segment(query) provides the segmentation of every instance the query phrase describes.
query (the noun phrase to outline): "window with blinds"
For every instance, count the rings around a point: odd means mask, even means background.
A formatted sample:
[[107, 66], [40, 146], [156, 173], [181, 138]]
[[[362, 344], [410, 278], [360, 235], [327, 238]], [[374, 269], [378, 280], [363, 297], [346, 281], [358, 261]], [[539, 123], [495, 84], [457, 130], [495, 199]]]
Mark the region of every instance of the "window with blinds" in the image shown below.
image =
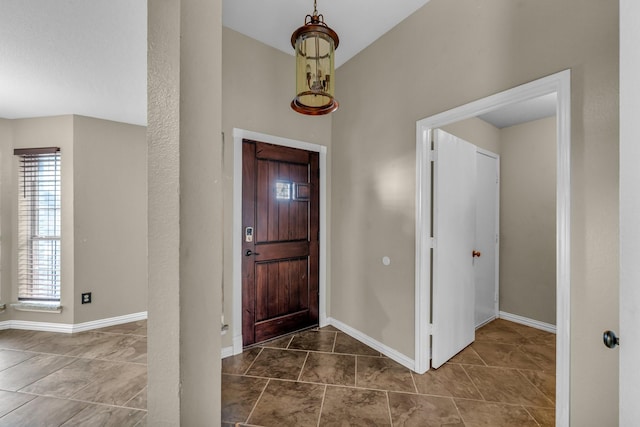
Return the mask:
[[18, 156], [19, 164], [18, 225], [18, 301], [60, 301], [60, 281], [61, 259], [60, 243], [61, 231], [61, 210], [60, 149], [56, 147], [50, 148], [26, 149], [15, 149], [14, 154]]

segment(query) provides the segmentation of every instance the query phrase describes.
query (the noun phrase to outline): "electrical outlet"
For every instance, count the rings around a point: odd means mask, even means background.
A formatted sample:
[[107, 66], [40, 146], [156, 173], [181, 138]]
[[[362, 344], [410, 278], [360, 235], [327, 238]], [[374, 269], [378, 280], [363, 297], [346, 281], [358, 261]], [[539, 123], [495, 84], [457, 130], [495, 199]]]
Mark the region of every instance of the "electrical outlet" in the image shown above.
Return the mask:
[[82, 304], [86, 304], [91, 303], [92, 299], [91, 292], [86, 292], [88, 293], [82, 293], [81, 296], [81, 302]]

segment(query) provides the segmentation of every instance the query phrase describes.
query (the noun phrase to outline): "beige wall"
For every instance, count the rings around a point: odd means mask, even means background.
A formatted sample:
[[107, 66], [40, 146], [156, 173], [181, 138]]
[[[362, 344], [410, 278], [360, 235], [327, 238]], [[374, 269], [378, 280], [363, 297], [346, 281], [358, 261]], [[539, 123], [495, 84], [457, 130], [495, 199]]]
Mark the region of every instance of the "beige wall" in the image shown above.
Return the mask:
[[[74, 116], [73, 124], [74, 138], [74, 215], [75, 291], [74, 300], [75, 306], [74, 323], [79, 323], [147, 311], [147, 166], [146, 127], [84, 117]], [[92, 292], [92, 304], [83, 304], [78, 303], [81, 292]]]
[[[12, 173], [12, 153], [10, 153], [10, 147], [12, 146], [13, 136], [12, 128], [10, 120], [0, 118], [0, 302], [7, 304], [10, 302], [12, 290], [11, 277], [11, 272], [12, 266], [11, 257], [4, 255], [11, 253], [11, 239], [7, 238], [8, 232], [11, 228], [11, 215], [1, 215], [2, 209], [11, 209], [11, 197], [9, 191]], [[0, 321], [9, 319], [9, 309], [0, 314]]]
[[[64, 116], [0, 121], [0, 156], [2, 167], [1, 198], [0, 202], [2, 245], [1, 298], [4, 303], [16, 302], [17, 283], [15, 250], [17, 222], [16, 215], [17, 164], [13, 155], [13, 148], [56, 146], [61, 147], [62, 165], [62, 263], [61, 314], [51, 313], [23, 312], [8, 308], [0, 319], [53, 323], [75, 324], [146, 311], [147, 307], [146, 200], [146, 131], [144, 127], [78, 116]], [[92, 304], [80, 305], [80, 292], [92, 292]]]
[[[332, 152], [332, 235], [331, 316], [411, 357], [414, 353], [415, 189], [415, 122], [420, 119], [568, 68], [572, 69], [572, 142], [571, 341], [571, 415], [573, 425], [587, 426], [616, 425], [617, 415], [617, 378], [607, 373], [617, 371], [617, 353], [607, 352], [601, 343], [601, 332], [618, 324], [618, 279], [618, 2], [594, 0], [542, 0], [534, 1], [492, 0], [433, 0], [336, 71], [337, 96], [342, 108], [333, 114]], [[384, 255], [391, 257], [391, 265], [384, 268], [379, 259]]]
[[75, 287], [74, 283], [74, 185], [73, 174], [74, 158], [73, 135], [73, 115], [63, 116], [12, 120], [11, 125], [13, 132], [12, 143], [2, 146], [3, 166], [9, 166], [10, 174], [2, 184], [2, 190], [6, 197], [7, 203], [3, 204], [1, 215], [10, 217], [9, 227], [2, 230], [3, 242], [10, 241], [12, 246], [2, 251], [3, 258], [8, 258], [11, 266], [10, 286], [11, 291], [7, 303], [17, 302], [17, 257], [15, 251], [17, 247], [17, 201], [16, 194], [17, 188], [18, 164], [13, 155], [13, 148], [61, 147], [61, 211], [61, 303], [63, 310], [61, 314], [53, 313], [22, 312], [8, 308], [7, 319], [41, 322], [73, 324], [74, 320]]
[[500, 142], [501, 134], [501, 130], [479, 118], [474, 117], [469, 119], [464, 120], [442, 127], [442, 130], [472, 143], [478, 147], [499, 155], [501, 148]]
[[551, 117], [501, 129], [500, 242], [500, 310], [513, 314], [555, 325], [556, 321], [556, 131], [556, 118]]
[[[331, 116], [313, 117], [301, 115], [293, 111], [289, 105], [295, 94], [295, 61], [293, 57], [232, 30], [227, 28], [223, 28], [222, 92], [223, 96], [222, 124], [225, 135], [225, 167], [224, 174], [225, 196], [225, 269], [225, 322], [230, 325], [230, 331], [234, 328], [232, 316], [232, 266], [233, 254], [232, 250], [233, 238], [231, 231], [232, 219], [237, 214], [232, 211], [233, 189], [233, 128], [237, 128], [331, 147]], [[327, 187], [331, 186], [331, 151], [329, 148], [327, 167]], [[222, 347], [231, 347], [232, 334], [228, 333], [223, 338]], [[329, 193], [326, 200], [329, 207], [331, 198]], [[328, 220], [328, 230], [332, 223]]]

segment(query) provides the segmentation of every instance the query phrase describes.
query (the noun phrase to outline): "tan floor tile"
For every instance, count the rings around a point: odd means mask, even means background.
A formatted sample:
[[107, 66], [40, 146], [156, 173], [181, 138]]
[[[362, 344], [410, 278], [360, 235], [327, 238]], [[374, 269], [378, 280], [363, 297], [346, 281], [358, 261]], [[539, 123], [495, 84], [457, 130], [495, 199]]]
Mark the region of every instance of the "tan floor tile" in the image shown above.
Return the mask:
[[237, 355], [227, 357], [222, 360], [222, 373], [240, 375], [244, 374], [253, 362], [260, 352], [262, 348], [260, 347], [253, 347], [255, 348], [248, 349]]
[[519, 348], [525, 354], [544, 370], [551, 373], [555, 373], [556, 367], [556, 351], [554, 347], [542, 345], [524, 345]]
[[37, 397], [36, 396], [27, 394], [5, 391], [0, 390], [0, 417], [1, 417], [10, 412], [30, 401]]
[[222, 374], [222, 401], [221, 420], [228, 422], [246, 422], [247, 419], [264, 389], [268, 381], [267, 379], [246, 377]]
[[147, 387], [146, 387], [127, 402], [124, 406], [130, 408], [146, 410], [147, 408]]
[[104, 375], [106, 371], [116, 373], [120, 368], [120, 364], [113, 362], [85, 359], [74, 359], [74, 361], [53, 373], [21, 389], [24, 392], [62, 398], [68, 398], [83, 388], [97, 380], [99, 374]]
[[147, 423], [148, 415], [146, 415], [134, 426], [137, 427], [146, 427], [147, 425]]
[[140, 363], [147, 364], [147, 338], [142, 336], [123, 336], [124, 338], [118, 342], [116, 347], [110, 352], [101, 357], [108, 360], [127, 362]]
[[37, 354], [23, 351], [13, 350], [0, 350], [0, 371], [16, 365], [30, 358], [34, 357]]
[[146, 363], [147, 349], [147, 343], [146, 338], [132, 335], [109, 334], [92, 332], [85, 332], [93, 338], [89, 345], [77, 346], [65, 354], [69, 356], [88, 358], [105, 359], [117, 361], [121, 361], [141, 363]]
[[332, 325], [328, 325], [323, 327], [318, 328], [316, 329], [320, 331], [331, 332], [339, 332], [341, 331]]
[[475, 342], [471, 346], [488, 366], [503, 367], [518, 369], [527, 369], [538, 370], [542, 368], [537, 364], [517, 346], [513, 345], [494, 342]]
[[102, 332], [122, 334], [127, 334], [143, 336], [147, 336], [147, 320], [140, 320], [142, 321], [131, 322], [107, 327], [94, 330], [97, 332]]
[[332, 426], [390, 426], [391, 424], [386, 393], [382, 391], [378, 391], [362, 389], [328, 386], [325, 394], [319, 426], [329, 427]]
[[247, 423], [265, 426], [294, 427], [317, 426], [325, 387], [324, 385], [319, 385], [286, 381], [270, 380]]
[[444, 426], [464, 426], [452, 398], [419, 395], [389, 392], [389, 402], [390, 410], [393, 421], [393, 426], [437, 427]]
[[456, 355], [451, 359], [450, 359], [448, 363], [465, 364], [484, 366], [486, 366], [485, 362], [482, 359], [472, 347], [473, 346], [468, 346]]
[[533, 417], [538, 423], [542, 427], [555, 427], [556, 423], [555, 422], [555, 409], [545, 408], [537, 408], [527, 407], [526, 409]]
[[301, 351], [281, 350], [268, 348], [264, 348], [247, 372], [247, 375], [272, 378], [295, 380], [298, 378], [307, 355], [307, 351]]
[[83, 333], [65, 334], [58, 334], [42, 339], [36, 344], [30, 347], [30, 351], [62, 355], [74, 355], [73, 352], [80, 353], [86, 351], [94, 345], [99, 343], [101, 338], [105, 338], [105, 334], [100, 334], [93, 332], [81, 332]]
[[301, 381], [328, 384], [350, 386], [355, 386], [355, 362], [356, 356], [351, 355], [320, 353], [310, 352], [304, 365], [300, 378]]
[[476, 337], [475, 335], [476, 342], [482, 342], [486, 341], [502, 343], [517, 344], [525, 344], [529, 342], [526, 338], [511, 327], [510, 322], [506, 322], [500, 319], [498, 319], [489, 323], [476, 331]]
[[283, 349], [287, 349], [293, 337], [293, 335], [291, 334], [280, 338], [276, 338], [262, 343], [260, 343], [260, 347], [278, 348]]
[[96, 375], [96, 381], [81, 389], [70, 397], [71, 398], [95, 403], [122, 406], [146, 387], [147, 383], [147, 370], [145, 365], [141, 365], [128, 363], [121, 363], [119, 368], [110, 370]]
[[293, 349], [316, 351], [329, 352], [333, 351], [336, 334], [335, 332], [328, 332], [322, 331], [310, 330], [297, 334], [295, 334], [288, 348]]
[[337, 333], [335, 345], [334, 350], [335, 353], [340, 353], [356, 355], [371, 356], [380, 356], [380, 352], [377, 351], [346, 334], [340, 332]]
[[356, 385], [357, 387], [415, 393], [416, 391], [410, 371], [405, 367], [390, 359], [382, 357], [357, 356], [356, 375]]
[[548, 398], [525, 378], [518, 370], [504, 368], [469, 366], [464, 366], [464, 368], [486, 401], [524, 405], [529, 406], [550, 407], [554, 407], [554, 402]]
[[436, 370], [432, 369], [421, 375], [412, 373], [418, 392], [418, 393], [451, 397], [455, 397], [473, 399], [482, 399], [482, 397], [473, 383], [461, 365], [447, 363]]
[[89, 427], [115, 426], [122, 427], [135, 427], [146, 415], [146, 411], [114, 407], [102, 405], [89, 405], [60, 427], [70, 427], [74, 426]]
[[57, 426], [61, 425], [86, 408], [89, 404], [82, 402], [46, 397], [38, 397], [6, 415], [0, 419], [0, 427], [5, 427], [28, 426], [32, 427], [43, 426]]
[[470, 400], [454, 399], [456, 405], [462, 418], [465, 427], [538, 427], [538, 425], [529, 413], [521, 406], [509, 405]]
[[52, 355], [37, 355], [0, 372], [0, 389], [12, 391], [16, 391], [50, 374], [75, 361], [75, 359], [67, 357]]
[[531, 371], [521, 370], [520, 372], [533, 384], [541, 391], [551, 400], [555, 402], [555, 396], [556, 378], [555, 374], [541, 371]]
[[51, 332], [35, 331], [31, 331], [15, 329], [9, 329], [7, 330], [0, 330], [0, 348], [7, 349], [26, 350], [46, 339], [53, 337], [65, 335]]
[[502, 319], [497, 319], [496, 322], [517, 332], [523, 336], [529, 338], [536, 337], [553, 338], [555, 341], [555, 334], [548, 332], [535, 328], [521, 324], [509, 321]]

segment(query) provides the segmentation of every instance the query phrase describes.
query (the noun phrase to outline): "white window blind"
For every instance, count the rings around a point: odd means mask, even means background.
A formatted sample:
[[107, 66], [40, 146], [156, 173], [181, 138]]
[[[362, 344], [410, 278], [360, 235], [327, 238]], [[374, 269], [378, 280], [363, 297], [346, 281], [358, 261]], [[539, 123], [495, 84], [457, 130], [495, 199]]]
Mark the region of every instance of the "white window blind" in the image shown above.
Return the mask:
[[13, 151], [19, 160], [18, 229], [19, 242], [18, 249], [18, 301], [60, 301], [60, 263], [61, 209], [60, 149], [56, 147], [51, 148], [25, 149], [17, 149]]

